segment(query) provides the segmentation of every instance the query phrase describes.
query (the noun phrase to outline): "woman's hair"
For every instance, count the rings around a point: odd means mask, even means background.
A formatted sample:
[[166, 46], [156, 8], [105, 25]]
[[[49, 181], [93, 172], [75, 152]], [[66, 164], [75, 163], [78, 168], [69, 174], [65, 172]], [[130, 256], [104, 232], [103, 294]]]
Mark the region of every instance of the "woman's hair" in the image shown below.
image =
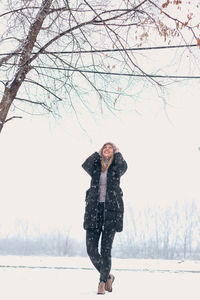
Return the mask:
[[114, 151], [115, 152], [116, 147], [113, 143], [109, 142], [108, 142], [104, 144], [101, 149], [101, 166], [102, 172], [103, 172], [107, 171], [113, 160], [114, 154], [114, 152], [113, 154], [109, 159], [106, 163], [106, 161], [104, 157], [103, 156], [102, 151], [103, 153], [103, 148], [107, 145], [111, 145], [113, 149], [113, 153]]

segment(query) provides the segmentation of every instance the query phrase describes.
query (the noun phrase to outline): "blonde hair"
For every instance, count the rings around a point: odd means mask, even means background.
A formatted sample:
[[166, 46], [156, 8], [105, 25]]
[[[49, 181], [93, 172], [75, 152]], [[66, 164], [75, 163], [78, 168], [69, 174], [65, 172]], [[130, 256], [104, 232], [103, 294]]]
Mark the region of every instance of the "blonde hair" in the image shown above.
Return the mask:
[[108, 164], [106, 164], [103, 157], [102, 156], [101, 163], [101, 168], [102, 172], [103, 172], [107, 171], [113, 160], [113, 156], [109, 159]]

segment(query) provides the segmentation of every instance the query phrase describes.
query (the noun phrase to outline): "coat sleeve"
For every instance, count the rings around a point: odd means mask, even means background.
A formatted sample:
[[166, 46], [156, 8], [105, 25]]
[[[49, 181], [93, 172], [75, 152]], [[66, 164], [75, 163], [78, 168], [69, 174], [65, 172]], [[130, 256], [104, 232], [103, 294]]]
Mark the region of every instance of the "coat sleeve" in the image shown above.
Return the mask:
[[120, 152], [116, 152], [118, 153], [115, 153], [115, 163], [119, 171], [120, 176], [122, 176], [126, 171], [128, 167], [128, 166], [121, 153]]
[[94, 152], [91, 156], [88, 157], [82, 165], [83, 169], [91, 176], [93, 171], [94, 163], [100, 158], [100, 154], [99, 156], [98, 152]]

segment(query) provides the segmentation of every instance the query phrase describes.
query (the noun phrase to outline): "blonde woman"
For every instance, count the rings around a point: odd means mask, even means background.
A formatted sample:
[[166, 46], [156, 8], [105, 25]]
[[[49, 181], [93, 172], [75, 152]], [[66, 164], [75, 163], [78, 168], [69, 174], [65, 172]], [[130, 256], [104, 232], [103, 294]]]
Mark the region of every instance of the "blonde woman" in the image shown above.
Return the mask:
[[[109, 142], [104, 144], [100, 151], [94, 153], [89, 157], [86, 160], [82, 165], [84, 169], [91, 177], [91, 182], [90, 187], [86, 193], [86, 202], [83, 227], [86, 231], [86, 242], [87, 252], [91, 261], [100, 274], [100, 279], [97, 294], [105, 294], [105, 291], [112, 292], [112, 285], [115, 278], [113, 274], [110, 273], [111, 267], [111, 251], [114, 238], [116, 232], [121, 232], [123, 229], [123, 216], [124, 212], [123, 195], [120, 185], [120, 177], [127, 171], [127, 164], [116, 146], [113, 143]], [[100, 254], [99, 251], [99, 246], [100, 237], [101, 237]]]

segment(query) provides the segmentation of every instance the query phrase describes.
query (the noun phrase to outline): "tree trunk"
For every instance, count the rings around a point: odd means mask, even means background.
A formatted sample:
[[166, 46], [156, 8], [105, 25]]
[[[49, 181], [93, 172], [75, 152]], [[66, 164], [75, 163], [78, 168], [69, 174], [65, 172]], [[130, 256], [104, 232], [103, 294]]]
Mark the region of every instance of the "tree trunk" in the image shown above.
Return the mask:
[[10, 88], [5, 87], [5, 88], [4, 92], [3, 97], [0, 104], [0, 134], [6, 121], [7, 116], [11, 105], [13, 101], [15, 98], [17, 92], [19, 88], [18, 86], [17, 90], [13, 89], [12, 87]]
[[14, 100], [18, 91], [22, 84], [27, 74], [31, 68], [26, 65], [22, 67], [21, 67], [20, 71], [18, 71], [15, 77], [15, 78], [10, 85], [8, 83], [7, 86], [5, 88], [4, 93], [2, 99], [0, 103], [0, 134], [3, 128], [3, 127], [7, 120], [6, 120], [10, 107]]
[[17, 93], [23, 82], [27, 74], [31, 70], [30, 63], [30, 57], [38, 35], [41, 29], [43, 22], [47, 15], [52, 2], [52, 0], [43, 0], [39, 11], [34, 22], [30, 26], [29, 31], [25, 40], [24, 44], [22, 48], [22, 53], [19, 62], [19, 67], [16, 73], [12, 82], [7, 82], [4, 92], [3, 97], [0, 103], [0, 134], [6, 121], [7, 116], [11, 105], [15, 98]]

